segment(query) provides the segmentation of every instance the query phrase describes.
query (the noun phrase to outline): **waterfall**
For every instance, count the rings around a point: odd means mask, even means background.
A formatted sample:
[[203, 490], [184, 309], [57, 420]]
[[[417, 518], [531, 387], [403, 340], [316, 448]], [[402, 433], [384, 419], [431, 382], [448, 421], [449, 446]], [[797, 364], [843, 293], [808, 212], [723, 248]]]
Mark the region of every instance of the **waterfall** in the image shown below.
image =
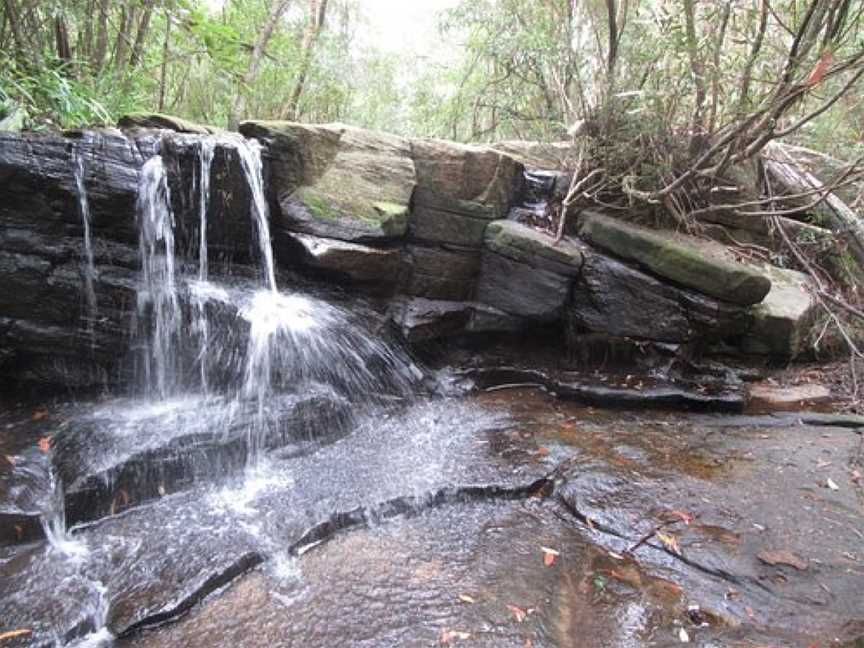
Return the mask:
[[65, 501], [62, 484], [57, 478], [52, 467], [48, 472], [49, 497], [40, 515], [40, 520], [45, 537], [53, 548], [65, 556], [74, 559], [81, 559], [87, 554], [87, 546], [73, 539], [67, 530], [65, 508]]
[[216, 142], [213, 138], [205, 138], [200, 141], [199, 162], [199, 184], [198, 189], [200, 230], [199, 235], [199, 281], [206, 281], [208, 276], [207, 229], [207, 216], [210, 199], [210, 177]]
[[87, 332], [91, 339], [91, 344], [95, 344], [95, 338], [94, 327], [97, 315], [97, 300], [94, 287], [95, 267], [91, 233], [89, 200], [84, 182], [85, 174], [83, 157], [80, 150], [76, 149], [73, 156], [74, 166], [74, 175], [79, 211], [83, 226], [84, 238], [84, 255], [85, 265], [84, 272], [85, 294], [87, 313]]
[[205, 394], [209, 392], [209, 385], [207, 369], [207, 363], [209, 355], [210, 335], [210, 326], [206, 311], [208, 287], [206, 283], [208, 278], [208, 260], [207, 233], [208, 213], [210, 201], [210, 178], [213, 159], [217, 140], [213, 138], [205, 138], [200, 141], [199, 154], [199, 171], [198, 194], [199, 218], [199, 271], [198, 275], [199, 285], [193, 286], [192, 297], [194, 312], [194, 321], [193, 328], [199, 339], [199, 345], [197, 360], [202, 390]]
[[142, 273], [138, 301], [138, 315], [143, 319], [152, 318], [152, 327], [146, 346], [144, 365], [148, 390], [164, 398], [169, 394], [177, 377], [178, 351], [175, 344], [181, 332], [181, 316], [175, 276], [174, 221], [166, 172], [161, 156], [156, 156], [144, 163], [139, 180], [138, 211], [140, 234], [139, 239]]
[[234, 142], [236, 150], [239, 156], [242, 168], [251, 192], [260, 252], [261, 252], [266, 282], [271, 291], [277, 291], [275, 276], [274, 262], [269, 225], [269, 210], [264, 190], [263, 178], [262, 145], [256, 140], [246, 140], [238, 137]]

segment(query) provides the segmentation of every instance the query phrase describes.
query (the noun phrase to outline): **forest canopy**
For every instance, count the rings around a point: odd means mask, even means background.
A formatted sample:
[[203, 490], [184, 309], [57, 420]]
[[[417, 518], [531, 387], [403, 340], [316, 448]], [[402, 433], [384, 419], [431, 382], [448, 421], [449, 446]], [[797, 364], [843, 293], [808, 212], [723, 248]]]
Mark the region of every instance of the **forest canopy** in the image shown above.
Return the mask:
[[[711, 133], [775, 95], [780, 84], [811, 84], [779, 118], [789, 126], [836, 95], [861, 69], [863, 2], [786, 0], [454, 0], [429, 13], [428, 24], [404, 25], [434, 36], [408, 53], [385, 46], [396, 35], [371, 31], [375, 17], [364, 0], [2, 0], [0, 7], [0, 97], [7, 115], [15, 108], [28, 127], [71, 127], [115, 122], [121, 114], [137, 111], [162, 111], [224, 128], [246, 118], [277, 118], [316, 122], [337, 121], [404, 134], [440, 136], [458, 140], [563, 139], [573, 124], [610, 111], [637, 122], [642, 130], [652, 122]], [[846, 91], [816, 118], [795, 131], [797, 140], [851, 156], [864, 135], [864, 112], [856, 92]], [[811, 24], [791, 59], [790, 48], [804, 23]]]

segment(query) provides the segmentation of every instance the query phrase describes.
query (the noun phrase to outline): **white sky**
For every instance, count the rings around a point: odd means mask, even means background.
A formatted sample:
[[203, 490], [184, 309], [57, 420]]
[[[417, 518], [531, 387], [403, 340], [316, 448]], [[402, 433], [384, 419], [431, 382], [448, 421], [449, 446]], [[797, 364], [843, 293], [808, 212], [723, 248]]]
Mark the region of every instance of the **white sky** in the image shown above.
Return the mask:
[[[440, 54], [437, 50], [445, 46], [438, 37], [436, 27], [436, 13], [455, 6], [459, 0], [358, 0], [370, 28], [368, 34], [371, 44], [382, 50], [393, 52], [410, 52], [420, 55], [435, 55]], [[361, 38], [367, 34], [361, 32]]]

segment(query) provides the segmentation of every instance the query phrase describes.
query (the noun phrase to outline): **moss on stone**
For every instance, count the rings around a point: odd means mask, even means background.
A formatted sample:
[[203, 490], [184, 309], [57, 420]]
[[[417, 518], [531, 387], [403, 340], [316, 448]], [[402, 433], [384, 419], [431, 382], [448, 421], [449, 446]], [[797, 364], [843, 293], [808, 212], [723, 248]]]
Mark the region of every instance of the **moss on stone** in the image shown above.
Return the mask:
[[677, 240], [673, 240], [674, 233], [665, 233], [649, 230], [596, 213], [584, 212], [580, 219], [580, 234], [585, 240], [618, 256], [638, 263], [656, 275], [722, 300], [743, 305], [751, 305], [761, 302], [771, 289], [771, 280], [763, 274], [748, 266], [708, 254], [705, 249], [696, 246], [690, 247]]

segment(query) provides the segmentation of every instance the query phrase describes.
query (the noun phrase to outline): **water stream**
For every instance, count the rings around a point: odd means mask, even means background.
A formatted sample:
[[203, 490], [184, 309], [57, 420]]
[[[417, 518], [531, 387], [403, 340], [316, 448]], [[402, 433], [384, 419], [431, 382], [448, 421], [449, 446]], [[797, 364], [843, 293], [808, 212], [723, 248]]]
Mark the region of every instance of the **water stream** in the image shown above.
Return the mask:
[[85, 184], [85, 176], [84, 159], [80, 151], [76, 149], [73, 155], [73, 168], [79, 212], [83, 227], [84, 259], [85, 263], [83, 272], [84, 278], [86, 306], [86, 328], [91, 340], [91, 344], [95, 344], [95, 324], [97, 316], [98, 304], [94, 284], [96, 272], [95, 267], [91, 231], [89, 199]]

